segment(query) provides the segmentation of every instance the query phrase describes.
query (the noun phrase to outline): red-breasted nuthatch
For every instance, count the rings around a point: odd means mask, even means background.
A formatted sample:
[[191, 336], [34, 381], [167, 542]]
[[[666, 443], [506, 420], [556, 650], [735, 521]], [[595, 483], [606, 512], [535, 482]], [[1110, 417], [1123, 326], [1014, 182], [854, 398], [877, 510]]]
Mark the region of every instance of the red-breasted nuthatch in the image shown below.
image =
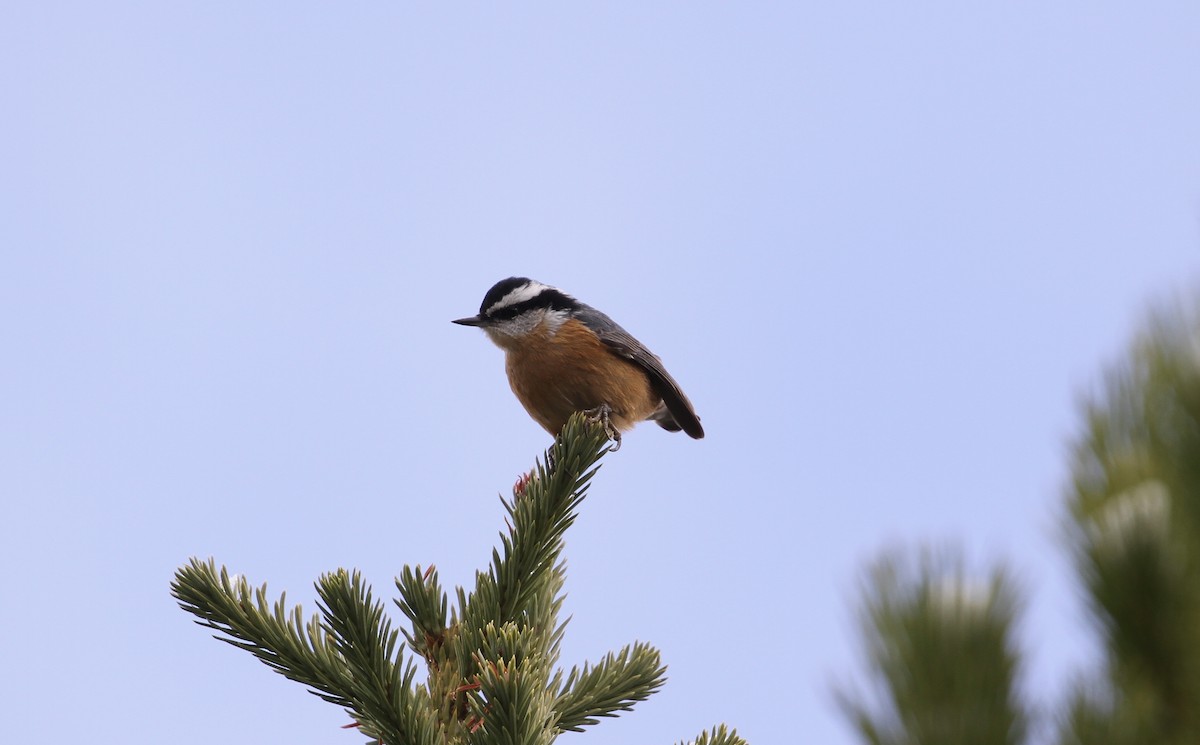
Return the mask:
[[506, 353], [506, 370], [511, 388], [532, 418], [553, 435], [557, 435], [573, 412], [584, 412], [602, 423], [618, 449], [622, 432], [645, 420], [652, 420], [668, 431], [682, 431], [699, 440], [705, 434], [691, 403], [663, 366], [659, 358], [606, 315], [555, 288], [524, 277], [512, 277], [499, 282], [486, 293], [478, 315], [452, 321], [457, 324], [481, 328]]

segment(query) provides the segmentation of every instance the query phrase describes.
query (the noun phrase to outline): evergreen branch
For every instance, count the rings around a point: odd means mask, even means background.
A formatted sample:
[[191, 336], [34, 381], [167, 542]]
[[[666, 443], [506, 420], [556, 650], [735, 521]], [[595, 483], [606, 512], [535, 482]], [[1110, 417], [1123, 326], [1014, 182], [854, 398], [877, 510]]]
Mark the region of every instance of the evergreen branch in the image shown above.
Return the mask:
[[540, 641], [549, 668], [556, 665], [560, 655], [560, 646], [569, 618], [559, 623], [560, 611], [566, 597], [562, 590], [565, 579], [565, 560], [556, 565], [549, 574], [542, 592], [534, 598], [526, 616], [539, 633], [545, 636]]
[[435, 651], [443, 643], [447, 628], [448, 600], [438, 581], [437, 571], [431, 566], [422, 574], [420, 565], [413, 569], [406, 565], [395, 582], [401, 598], [393, 601], [412, 622], [412, 632], [402, 631], [412, 650], [431, 661], [435, 658]]
[[301, 606], [297, 605], [289, 612], [284, 611], [285, 597], [283, 593], [271, 609], [267, 602], [265, 584], [252, 594], [248, 582], [242, 577], [231, 578], [223, 566], [218, 573], [213, 558], [205, 562], [193, 557], [188, 564], [177, 571], [171, 591], [183, 609], [198, 617], [197, 623], [220, 632], [215, 638], [250, 652], [277, 672], [310, 688], [312, 693], [327, 701], [349, 708], [355, 706], [351, 695], [352, 675], [339, 654], [328, 646], [324, 629], [315, 615], [307, 625], [303, 622]]
[[474, 667], [480, 672], [474, 677], [478, 684], [478, 695], [470, 699], [473, 714], [468, 731], [473, 732], [482, 728], [479, 742], [530, 743], [549, 743], [555, 736], [554, 712], [547, 684], [551, 664], [545, 653], [545, 635], [542, 629], [530, 626], [508, 623], [498, 627], [490, 623], [478, 633], [479, 647], [472, 655]]
[[508, 536], [501, 534], [504, 555], [502, 560], [494, 551], [492, 573], [501, 592], [501, 619], [506, 621], [525, 609], [536, 592], [539, 576], [552, 571], [563, 549], [563, 536], [576, 519], [578, 507], [585, 497], [589, 482], [596, 472], [595, 464], [608, 449], [603, 427], [587, 421], [583, 415], [575, 414], [557, 437], [546, 459], [554, 465], [547, 469], [541, 462], [536, 465], [537, 476], [526, 485], [524, 493], [504, 503], [512, 523]]
[[402, 649], [397, 649], [399, 632], [393, 630], [381, 603], [373, 602], [371, 590], [363, 583], [359, 572], [339, 571], [321, 576], [317, 586], [325, 627], [353, 679], [351, 712], [364, 733], [390, 744], [436, 745], [437, 726], [427, 701], [418, 702], [412, 683], [416, 670], [412, 663], [402, 664]]
[[1154, 309], [1121, 362], [1107, 370], [1098, 387], [1084, 401], [1082, 431], [1075, 441], [1067, 533], [1078, 573], [1105, 652], [1095, 678], [1087, 685], [1062, 726], [1061, 742], [1093, 742], [1093, 732], [1108, 732], [1104, 742], [1200, 742], [1200, 645], [1196, 644], [1200, 602], [1200, 585], [1195, 581], [1200, 560], [1200, 391], [1200, 303], [1172, 304]]
[[631, 710], [636, 702], [645, 700], [664, 685], [666, 668], [662, 665], [658, 651], [649, 645], [638, 642], [631, 647], [626, 646], [616, 655], [610, 653], [595, 667], [573, 668], [555, 703], [559, 718], [558, 728], [563, 731], [582, 731], [584, 726], [598, 724], [596, 717], [616, 717], [618, 712]]
[[473, 699], [475, 726], [469, 729], [468, 742], [474, 745], [550, 745], [556, 737], [552, 699], [545, 686], [547, 672], [541, 660], [527, 649], [504, 660], [492, 657], [506, 646], [522, 647], [519, 630], [510, 624], [503, 629], [490, 628], [494, 648], [475, 657], [479, 670], [480, 697]]
[[746, 740], [737, 735], [736, 729], [732, 730], [727, 729], [726, 725], [722, 724], [709, 731], [701, 733], [698, 737], [686, 743], [680, 742], [676, 745], [748, 745]]
[[890, 553], [876, 562], [863, 586], [860, 619], [871, 678], [879, 693], [877, 705], [846, 689], [835, 691], [836, 702], [864, 742], [876, 744], [919, 742], [928, 745], [971, 743], [975, 745], [1015, 745], [1024, 742], [1029, 722], [1018, 695], [1019, 659], [1015, 650], [1013, 627], [1020, 601], [1017, 589], [1002, 568], [993, 569], [986, 580], [971, 579], [958, 552], [924, 552], [911, 557]]
[[475, 590], [461, 607], [464, 622], [470, 627], [481, 628], [489, 621], [500, 624], [517, 621], [527, 612], [543, 587], [546, 577], [554, 572], [563, 547], [563, 534], [575, 521], [578, 507], [584, 498], [591, 479], [598, 469], [597, 462], [608, 449], [603, 427], [590, 422], [581, 414], [574, 414], [547, 453], [548, 468], [541, 461], [536, 464], [534, 477], [510, 500], [502, 500], [510, 519], [509, 532], [501, 535], [501, 548], [493, 550], [492, 565], [487, 573], [477, 572]]
[[[474, 592], [456, 588], [457, 606], [452, 609], [433, 569], [405, 567], [395, 582], [401, 597], [396, 602], [412, 629], [395, 629], [359, 573], [339, 570], [318, 578], [319, 612], [306, 623], [299, 605], [287, 610], [283, 594], [272, 606], [266, 598], [266, 585], [253, 592], [245, 579], [231, 577], [213, 561], [192, 560], [177, 572], [171, 588], [180, 605], [229, 644], [249, 651], [274, 670], [309, 687], [311, 693], [347, 709], [362, 732], [382, 745], [549, 745], [563, 731], [576, 731], [631, 708], [663, 686], [665, 670], [655, 649], [640, 642], [605, 657], [598, 665], [572, 669], [565, 681], [556, 669], [565, 622], [560, 622], [564, 585], [563, 536], [574, 522], [600, 458], [609, 450], [603, 428], [574, 415], [545, 456], [504, 502], [509, 525], [487, 571], [477, 572]], [[746, 745], [722, 726], [700, 736], [693, 745]], [[424, 685], [414, 686], [415, 665], [403, 659], [405, 643], [428, 662], [429, 674]]]

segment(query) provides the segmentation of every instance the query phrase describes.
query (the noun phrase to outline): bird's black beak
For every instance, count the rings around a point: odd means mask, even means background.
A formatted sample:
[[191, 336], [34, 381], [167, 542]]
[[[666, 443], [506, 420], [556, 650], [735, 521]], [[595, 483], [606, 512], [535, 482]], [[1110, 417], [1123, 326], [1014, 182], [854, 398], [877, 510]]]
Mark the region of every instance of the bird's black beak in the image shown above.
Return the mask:
[[475, 316], [453, 320], [452, 323], [467, 326], [479, 327], [485, 325], [487, 318], [477, 315]]

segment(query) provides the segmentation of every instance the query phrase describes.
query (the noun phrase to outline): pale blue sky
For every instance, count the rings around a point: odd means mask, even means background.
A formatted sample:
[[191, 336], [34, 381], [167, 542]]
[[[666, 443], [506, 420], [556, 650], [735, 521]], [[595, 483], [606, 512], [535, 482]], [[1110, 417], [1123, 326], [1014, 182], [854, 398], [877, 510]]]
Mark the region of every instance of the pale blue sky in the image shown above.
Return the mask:
[[1150, 301], [1195, 282], [1200, 256], [1200, 4], [1154, 3], [527, 4], [505, 8], [366, 3], [10, 3], [0, 10], [0, 330], [2, 390], [0, 555], [8, 572], [0, 610], [6, 642], [0, 688], [0, 739], [7, 741], [360, 743], [342, 713], [196, 628], [167, 595], [173, 570], [194, 554], [217, 560], [313, 608], [312, 579], [335, 567], [358, 567], [385, 597], [403, 563], [437, 564], [446, 583], [466, 583], [488, 559], [503, 517], [497, 498], [548, 442], [506, 389], [501, 354], [479, 333], [448, 322], [474, 312], [491, 283], [512, 273], [537, 277], [606, 311], [661, 355], [695, 403], [709, 436], [700, 443], [642, 426], [608, 459], [568, 540], [567, 663], [592, 659], [638, 638], [658, 645], [671, 669], [666, 690], [631, 713], [562, 742], [668, 744], [726, 720], [756, 744], [853, 742], [832, 704], [828, 683], [857, 669], [849, 600], [864, 563], [888, 545], [959, 539], [977, 564], [1008, 559], [1031, 593], [1022, 639], [1031, 656], [1028, 695], [1047, 706], [1091, 650], [1055, 529], [1077, 396], [1120, 351]]

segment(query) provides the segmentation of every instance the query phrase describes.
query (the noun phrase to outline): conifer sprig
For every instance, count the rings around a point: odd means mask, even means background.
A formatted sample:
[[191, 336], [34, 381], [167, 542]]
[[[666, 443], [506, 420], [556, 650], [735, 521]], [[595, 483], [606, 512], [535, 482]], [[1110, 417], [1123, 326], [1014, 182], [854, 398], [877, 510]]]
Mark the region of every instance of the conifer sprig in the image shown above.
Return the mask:
[[[457, 603], [452, 607], [433, 567], [404, 567], [395, 583], [401, 597], [394, 602], [410, 622], [407, 629], [396, 629], [357, 571], [338, 570], [324, 575], [316, 582], [319, 612], [305, 623], [300, 605], [287, 610], [285, 596], [270, 605], [265, 585], [252, 592], [248, 582], [207, 561], [193, 559], [178, 571], [171, 589], [181, 606], [228, 643], [248, 651], [281, 674], [302, 683], [321, 698], [344, 707], [364, 734], [386, 745], [498, 745], [547, 745], [565, 730], [576, 731], [631, 708], [660, 689], [665, 671], [656, 649], [640, 642], [608, 655], [598, 664], [574, 668], [567, 677], [557, 666], [565, 622], [560, 622], [564, 579], [563, 536], [575, 520], [601, 457], [609, 450], [603, 429], [580, 415], [572, 417], [544, 459], [504, 503], [507, 525], [487, 571], [477, 572], [474, 589], [455, 588]], [[745, 742], [721, 728], [700, 736], [695, 745], [741, 745]], [[415, 665], [403, 658], [405, 646], [425, 660], [429, 671], [425, 683], [415, 684]]]
[[686, 743], [679, 743], [676, 745], [748, 745], [744, 739], [737, 735], [736, 730], [730, 730], [724, 725], [719, 725], [711, 730], [702, 733], [697, 738]]
[[631, 710], [634, 704], [657, 691], [665, 681], [665, 667], [661, 665], [659, 654], [653, 647], [640, 642], [625, 647], [617, 654], [610, 653], [594, 667], [586, 664], [581, 669], [573, 667], [558, 697], [559, 729], [582, 732], [584, 726], [598, 723], [597, 717], [616, 717], [618, 712]]

